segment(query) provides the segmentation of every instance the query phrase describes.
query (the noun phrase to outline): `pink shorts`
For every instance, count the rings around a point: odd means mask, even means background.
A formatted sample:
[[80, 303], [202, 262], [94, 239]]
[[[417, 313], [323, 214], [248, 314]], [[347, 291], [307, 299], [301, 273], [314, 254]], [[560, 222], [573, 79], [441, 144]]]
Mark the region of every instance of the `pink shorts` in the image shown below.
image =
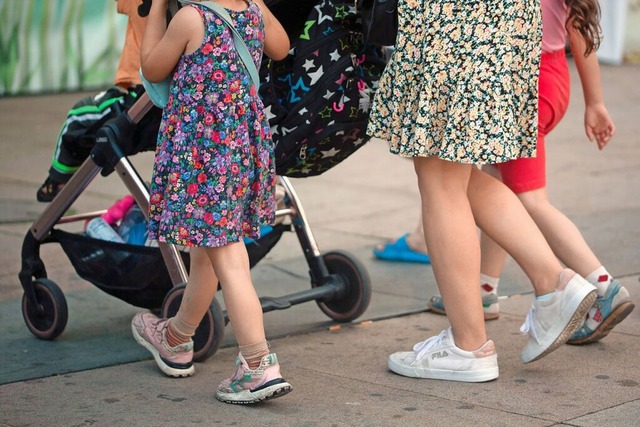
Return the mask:
[[569, 72], [564, 50], [560, 50], [552, 53], [543, 53], [541, 56], [539, 82], [538, 123], [537, 154], [535, 158], [522, 158], [495, 165], [500, 172], [503, 181], [514, 193], [521, 193], [546, 187], [545, 143], [544, 138], [560, 121], [566, 112], [569, 103], [570, 83]]

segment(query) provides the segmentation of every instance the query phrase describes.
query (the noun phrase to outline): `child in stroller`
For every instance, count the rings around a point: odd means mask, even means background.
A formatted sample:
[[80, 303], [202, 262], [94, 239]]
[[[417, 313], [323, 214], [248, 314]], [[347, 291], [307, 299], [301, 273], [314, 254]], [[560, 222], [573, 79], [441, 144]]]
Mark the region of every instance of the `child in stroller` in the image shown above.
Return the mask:
[[[89, 155], [94, 144], [96, 131], [108, 121], [130, 108], [143, 91], [138, 71], [140, 67], [140, 46], [146, 26], [148, 10], [150, 0], [117, 0], [117, 13], [128, 16], [124, 42], [115, 77], [114, 86], [93, 96], [88, 96], [78, 101], [69, 112], [58, 136], [48, 176], [36, 193], [37, 200], [41, 202], [51, 202], [78, 168]], [[137, 128], [139, 140], [149, 138], [157, 134], [160, 116], [158, 109]]]

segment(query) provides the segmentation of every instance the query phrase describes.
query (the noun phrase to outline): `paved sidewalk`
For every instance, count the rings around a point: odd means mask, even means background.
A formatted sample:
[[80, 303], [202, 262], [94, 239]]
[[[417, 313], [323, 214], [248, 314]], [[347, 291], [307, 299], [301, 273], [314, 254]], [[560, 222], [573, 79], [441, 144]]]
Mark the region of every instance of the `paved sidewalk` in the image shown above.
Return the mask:
[[[42, 250], [49, 277], [61, 286], [69, 302], [69, 322], [63, 334], [53, 342], [36, 340], [27, 330], [20, 311], [22, 292], [18, 279], [22, 239], [43, 206], [35, 201], [35, 191], [46, 175], [57, 130], [68, 108], [84, 94], [0, 99], [0, 273], [0, 348], [0, 426], [63, 426], [230, 425], [355, 426], [421, 425], [590, 426], [633, 426], [640, 420], [640, 312], [638, 308], [602, 342], [584, 347], [566, 346], [537, 362], [523, 366], [518, 357], [526, 339], [517, 334], [531, 300], [529, 282], [511, 260], [501, 282], [501, 320], [486, 324], [499, 349], [500, 379], [485, 384], [467, 384], [402, 378], [386, 370], [386, 358], [390, 352], [406, 349], [446, 327], [446, 318], [424, 311], [426, 300], [437, 292], [430, 266], [377, 262], [370, 253], [375, 244], [410, 230], [417, 220], [418, 202], [411, 162], [387, 154], [385, 144], [374, 140], [333, 170], [319, 177], [293, 180], [323, 254], [334, 249], [349, 251], [362, 261], [371, 276], [373, 295], [370, 307], [358, 322], [339, 326], [326, 317], [313, 302], [265, 315], [266, 331], [281, 362], [284, 376], [295, 386], [292, 394], [259, 406], [239, 407], [220, 403], [212, 397], [217, 383], [230, 374], [235, 353], [231, 328], [227, 328], [224, 345], [213, 357], [197, 365], [196, 375], [188, 379], [166, 379], [129, 335], [129, 321], [136, 308], [104, 294], [78, 277], [58, 245], [44, 245]], [[602, 71], [607, 104], [619, 130], [613, 142], [601, 153], [583, 137], [581, 95], [576, 73], [572, 66], [573, 99], [564, 122], [548, 137], [549, 197], [574, 220], [608, 269], [619, 277], [638, 303], [640, 294], [640, 66], [604, 67]], [[286, 236], [252, 271], [259, 294], [277, 295], [309, 287], [306, 263], [295, 236]], [[101, 209], [127, 192], [115, 176], [97, 179], [73, 207], [74, 212]], [[151, 155], [147, 153], [132, 159], [143, 177], [150, 170]]]

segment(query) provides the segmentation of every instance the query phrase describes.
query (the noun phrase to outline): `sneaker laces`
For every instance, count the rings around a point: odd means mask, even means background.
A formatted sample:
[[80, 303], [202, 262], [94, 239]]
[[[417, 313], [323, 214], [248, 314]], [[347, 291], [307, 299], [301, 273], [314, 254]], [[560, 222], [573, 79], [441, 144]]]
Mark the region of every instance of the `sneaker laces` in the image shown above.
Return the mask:
[[417, 354], [415, 359], [420, 359], [433, 348], [438, 345], [443, 343], [447, 336], [447, 331], [443, 330], [439, 335], [431, 337], [424, 341], [418, 343], [414, 345], [413, 349]]
[[526, 335], [528, 334], [536, 340], [536, 342], [540, 343], [535, 328], [535, 314], [536, 308], [532, 305], [529, 310], [525, 319], [525, 322], [521, 325], [520, 330], [521, 335]]

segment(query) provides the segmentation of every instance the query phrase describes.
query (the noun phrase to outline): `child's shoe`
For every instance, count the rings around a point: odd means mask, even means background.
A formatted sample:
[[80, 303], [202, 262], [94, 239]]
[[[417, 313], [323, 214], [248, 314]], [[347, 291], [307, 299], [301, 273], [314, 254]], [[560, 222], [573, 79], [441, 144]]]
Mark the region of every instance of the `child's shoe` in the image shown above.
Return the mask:
[[279, 364], [275, 353], [272, 353], [262, 358], [260, 366], [254, 370], [250, 369], [246, 361], [240, 353], [236, 360], [237, 369], [233, 376], [221, 382], [215, 395], [217, 399], [223, 402], [234, 404], [250, 404], [282, 396], [288, 393], [292, 390], [292, 386], [281, 377], [280, 373]]
[[[499, 318], [499, 305], [497, 292], [488, 292], [483, 289], [482, 292], [482, 301], [484, 316], [484, 320], [495, 320]], [[433, 296], [427, 303], [428, 308], [434, 313], [439, 314], [446, 315], [444, 304], [441, 296]]]
[[495, 379], [499, 376], [499, 372], [495, 345], [491, 339], [476, 351], [468, 351], [457, 348], [450, 327], [438, 335], [416, 344], [411, 352], [399, 352], [391, 354], [388, 359], [388, 368], [392, 371], [401, 375], [414, 378], [422, 378], [469, 382], [483, 382]]
[[595, 342], [605, 337], [614, 327], [628, 316], [634, 308], [634, 304], [630, 300], [629, 292], [617, 280], [613, 279], [604, 296], [598, 296], [595, 303], [586, 316], [582, 325], [571, 337], [567, 342], [569, 344], [580, 345]]
[[520, 330], [523, 335], [529, 334], [529, 339], [522, 353], [521, 358], [523, 363], [529, 363], [539, 359], [553, 351], [565, 343], [580, 326], [586, 314], [592, 306], [597, 296], [596, 288], [583, 278], [570, 270], [564, 270], [563, 274], [575, 274], [566, 284], [561, 281], [555, 293], [547, 299], [541, 300], [535, 299]]
[[168, 323], [168, 319], [161, 319], [149, 312], [137, 313], [132, 320], [132, 333], [137, 342], [151, 352], [160, 370], [170, 377], [185, 377], [193, 375], [195, 371], [192, 360], [193, 358], [193, 341], [173, 347], [170, 347], [166, 340], [166, 330]]

